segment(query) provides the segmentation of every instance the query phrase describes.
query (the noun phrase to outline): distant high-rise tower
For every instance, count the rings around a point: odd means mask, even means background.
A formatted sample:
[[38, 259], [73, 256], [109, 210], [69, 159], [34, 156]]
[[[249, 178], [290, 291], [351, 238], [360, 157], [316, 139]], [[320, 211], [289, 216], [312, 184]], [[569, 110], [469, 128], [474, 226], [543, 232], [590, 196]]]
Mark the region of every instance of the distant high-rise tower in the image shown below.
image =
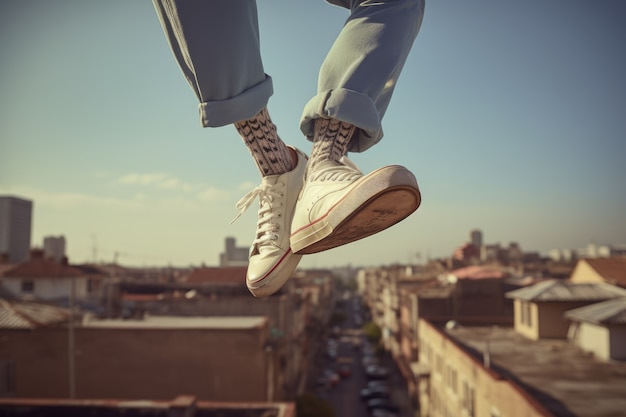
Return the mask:
[[249, 248], [243, 247], [236, 247], [236, 242], [235, 238], [231, 237], [227, 237], [225, 240], [225, 252], [220, 254], [220, 266], [223, 267], [242, 266], [246, 266], [248, 263]]
[[470, 243], [474, 245], [475, 247], [480, 248], [482, 247], [483, 243], [483, 238], [482, 231], [478, 229], [475, 229], [470, 232]]
[[48, 236], [44, 238], [43, 243], [44, 257], [47, 259], [53, 259], [57, 261], [57, 262], [61, 262], [66, 255], [66, 241], [64, 236]]
[[32, 205], [32, 201], [10, 196], [0, 196], [0, 256], [6, 256], [8, 262], [13, 263], [19, 263], [28, 260], [30, 251], [31, 239]]

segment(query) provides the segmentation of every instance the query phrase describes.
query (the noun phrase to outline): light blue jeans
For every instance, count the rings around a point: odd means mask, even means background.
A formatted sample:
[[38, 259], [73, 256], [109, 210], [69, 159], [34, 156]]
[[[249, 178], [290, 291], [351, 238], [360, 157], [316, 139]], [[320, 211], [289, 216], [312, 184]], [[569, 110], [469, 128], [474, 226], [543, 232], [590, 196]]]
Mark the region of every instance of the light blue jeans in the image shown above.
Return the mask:
[[[352, 139], [349, 150], [353, 152], [364, 151], [379, 141], [383, 135], [381, 123], [397, 81], [420, 27], [424, 11], [424, 0], [326, 0], [350, 10], [350, 15], [320, 68], [317, 93], [304, 107], [300, 123], [301, 130], [308, 139], [312, 139], [314, 120], [320, 117], [333, 118], [355, 125], [359, 130]], [[207, 127], [223, 126], [251, 118], [266, 106], [273, 92], [272, 79], [265, 73], [260, 50], [256, 0], [153, 0], [158, 15], [175, 58], [198, 99], [202, 126]]]

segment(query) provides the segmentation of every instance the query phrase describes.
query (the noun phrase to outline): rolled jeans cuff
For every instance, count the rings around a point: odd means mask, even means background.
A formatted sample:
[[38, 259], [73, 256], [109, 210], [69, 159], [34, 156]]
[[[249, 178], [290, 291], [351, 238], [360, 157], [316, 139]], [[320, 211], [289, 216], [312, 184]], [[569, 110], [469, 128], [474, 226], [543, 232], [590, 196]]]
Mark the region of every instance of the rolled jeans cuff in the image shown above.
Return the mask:
[[374, 102], [368, 95], [344, 88], [340, 88], [319, 93], [308, 102], [304, 108], [300, 124], [301, 131], [309, 140], [313, 140], [315, 118], [333, 118], [356, 126], [357, 130], [350, 142], [349, 152], [363, 152], [380, 141], [383, 136], [381, 124], [381, 118]]
[[200, 118], [203, 127], [219, 127], [235, 123], [239, 121], [250, 119], [266, 106], [273, 93], [273, 83], [271, 77], [266, 74], [264, 81], [244, 91], [240, 94], [229, 99], [206, 102], [201, 102], [199, 105]]

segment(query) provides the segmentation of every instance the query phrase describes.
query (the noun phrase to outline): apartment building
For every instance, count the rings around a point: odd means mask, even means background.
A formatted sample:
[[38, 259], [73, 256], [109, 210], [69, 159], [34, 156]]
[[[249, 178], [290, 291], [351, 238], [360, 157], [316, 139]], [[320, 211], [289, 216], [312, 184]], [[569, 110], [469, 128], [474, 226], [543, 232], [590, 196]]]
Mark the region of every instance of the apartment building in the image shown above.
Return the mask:
[[477, 327], [461, 327], [443, 330], [425, 321], [420, 321], [420, 362], [431, 370], [429, 376], [422, 379], [420, 394], [422, 412], [431, 417], [446, 416], [555, 416], [604, 417], [621, 415], [626, 407], [626, 369], [623, 363], [601, 362], [565, 340], [531, 340], [509, 328]]
[[252, 402], [238, 403], [201, 401], [193, 396], [181, 395], [169, 400], [138, 400], [134, 401], [114, 399], [54, 399], [0, 398], [0, 414], [4, 416], [34, 417], [47, 416], [70, 416], [75, 415], [95, 417], [125, 417], [129, 416], [156, 417], [194, 417], [209, 416], [232, 417], [296, 417], [296, 405], [291, 402]]
[[220, 253], [219, 267], [227, 267], [246, 266], [248, 265], [249, 251], [249, 247], [236, 247], [236, 239], [233, 237], [227, 237], [225, 240], [225, 247], [224, 252]]
[[15, 264], [28, 260], [31, 242], [32, 210], [33, 203], [29, 200], [12, 196], [0, 196], [0, 257], [6, 262]]
[[70, 265], [65, 261], [60, 263], [51, 258], [46, 259], [42, 250], [32, 250], [30, 259], [3, 271], [0, 282], [3, 288], [8, 291], [14, 296], [22, 299], [41, 300], [66, 304], [71, 297], [77, 302], [85, 301], [95, 296], [100, 287], [103, 276], [88, 272], [78, 267]]
[[268, 318], [270, 339], [278, 365], [276, 369], [280, 398], [293, 398], [304, 389], [309, 356], [313, 348], [315, 332], [321, 329], [326, 317], [325, 311], [330, 308], [334, 280], [329, 271], [298, 271], [279, 292], [269, 297], [257, 298], [252, 297], [245, 285], [246, 267], [207, 267], [194, 269], [183, 281], [167, 284], [130, 282], [121, 284], [121, 300], [122, 308], [127, 317], [139, 317], [145, 314], [158, 315], [217, 317], [226, 316], [262, 316]]
[[533, 340], [552, 338], [566, 339], [571, 324], [563, 318], [566, 311], [603, 301], [626, 296], [626, 290], [606, 283], [594, 283], [576, 282], [551, 279], [507, 293], [507, 297], [514, 299], [515, 319], [514, 327], [516, 331]]
[[[446, 331], [421, 318], [419, 322], [420, 346], [419, 360], [421, 371], [419, 382], [420, 415], [431, 417], [546, 417], [554, 415], [513, 381], [506, 378], [494, 368], [494, 352], [496, 347], [493, 337], [489, 337], [489, 328], [458, 328], [453, 331]], [[479, 349], [471, 349], [463, 344], [463, 340], [474, 340], [477, 344], [482, 343]], [[468, 339], [472, 331], [476, 335], [475, 339]], [[497, 340], [506, 341], [507, 337], [500, 336]], [[486, 348], [488, 342], [490, 347]]]
[[52, 259], [60, 263], [66, 256], [66, 240], [64, 236], [46, 236], [43, 240], [43, 246], [44, 258], [48, 259]]
[[1, 351], [4, 360], [13, 364], [13, 396], [25, 398], [141, 399], [166, 400], [181, 395], [191, 395], [199, 400], [235, 402], [280, 400], [279, 362], [271, 342], [268, 319], [263, 317], [147, 317], [140, 320], [90, 320], [74, 325], [40, 325], [27, 331], [7, 325], [0, 328]]
[[626, 295], [623, 288], [608, 283], [620, 284], [622, 260], [580, 263], [572, 279], [551, 279], [540, 281], [511, 278], [505, 270], [488, 266], [474, 266], [433, 274], [409, 274], [400, 266], [362, 270], [359, 274], [360, 290], [372, 312], [373, 319], [383, 330], [383, 346], [391, 353], [406, 381], [409, 392], [422, 416], [446, 417], [487, 416], [493, 417], [574, 416], [617, 416], [626, 406], [626, 368], [623, 362], [626, 355]]

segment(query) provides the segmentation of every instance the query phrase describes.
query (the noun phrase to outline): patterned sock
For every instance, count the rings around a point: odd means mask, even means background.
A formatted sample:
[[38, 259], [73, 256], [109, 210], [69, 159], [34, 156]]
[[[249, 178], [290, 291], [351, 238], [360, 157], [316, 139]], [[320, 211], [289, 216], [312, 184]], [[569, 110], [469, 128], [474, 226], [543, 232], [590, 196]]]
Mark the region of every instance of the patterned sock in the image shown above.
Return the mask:
[[308, 169], [312, 171], [318, 163], [328, 160], [338, 161], [347, 153], [349, 142], [356, 128], [354, 125], [334, 119], [319, 118], [315, 120], [314, 131], [313, 146], [308, 164]]
[[262, 176], [277, 175], [290, 171], [292, 168], [292, 161], [290, 152], [286, 145], [278, 136], [276, 127], [273, 123], [265, 106], [258, 114], [251, 119], [235, 123], [235, 127], [252, 155]]

